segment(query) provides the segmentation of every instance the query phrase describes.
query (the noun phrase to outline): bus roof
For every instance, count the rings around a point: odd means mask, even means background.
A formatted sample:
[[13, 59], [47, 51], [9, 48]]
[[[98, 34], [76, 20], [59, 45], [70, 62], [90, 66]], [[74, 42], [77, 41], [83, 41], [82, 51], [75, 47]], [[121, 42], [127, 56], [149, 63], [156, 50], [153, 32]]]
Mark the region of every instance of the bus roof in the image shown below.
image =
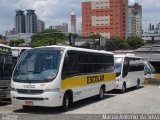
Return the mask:
[[26, 49], [26, 50], [31, 49], [33, 48], [30, 47], [11, 47], [13, 57], [18, 57], [20, 55], [21, 51], [21, 50]]
[[11, 48], [11, 47], [0, 43], [0, 47], [2, 47]]
[[82, 48], [75, 47], [67, 46], [62, 46], [54, 45], [50, 45], [52, 46], [47, 46], [35, 47], [38, 48], [43, 48], [52, 47], [63, 48], [67, 50], [73, 50], [78, 51], [91, 52], [96, 53], [94, 52], [98, 53], [111, 54], [113, 55], [113, 53], [108, 51], [101, 50], [97, 50]]
[[128, 53], [130, 54], [118, 54], [113, 56], [116, 57], [126, 57], [135, 58], [139, 58], [143, 59], [144, 58], [134, 55], [136, 54], [132, 54]]

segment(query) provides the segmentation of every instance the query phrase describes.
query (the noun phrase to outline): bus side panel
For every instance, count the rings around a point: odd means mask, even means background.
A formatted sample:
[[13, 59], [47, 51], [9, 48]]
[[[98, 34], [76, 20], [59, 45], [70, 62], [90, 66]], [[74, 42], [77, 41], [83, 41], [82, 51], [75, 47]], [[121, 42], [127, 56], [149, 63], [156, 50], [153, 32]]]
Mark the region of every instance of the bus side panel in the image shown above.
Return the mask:
[[65, 90], [63, 91], [70, 89], [73, 91], [73, 97], [74, 101], [75, 101], [89, 97], [93, 96], [98, 94], [101, 86], [103, 85], [101, 84], [105, 84], [106, 86], [106, 91], [108, 91], [114, 89], [116, 85], [115, 82], [115, 73], [108, 73], [104, 74], [95, 74], [91, 75], [79, 76], [69, 78], [62, 80], [62, 84], [61, 86], [62, 90]]
[[126, 87], [129, 88], [137, 85], [137, 81], [140, 80], [140, 83], [143, 83], [145, 81], [143, 80], [144, 72], [142, 71], [136, 71], [132, 72], [128, 72], [128, 75], [124, 78], [126, 82]]

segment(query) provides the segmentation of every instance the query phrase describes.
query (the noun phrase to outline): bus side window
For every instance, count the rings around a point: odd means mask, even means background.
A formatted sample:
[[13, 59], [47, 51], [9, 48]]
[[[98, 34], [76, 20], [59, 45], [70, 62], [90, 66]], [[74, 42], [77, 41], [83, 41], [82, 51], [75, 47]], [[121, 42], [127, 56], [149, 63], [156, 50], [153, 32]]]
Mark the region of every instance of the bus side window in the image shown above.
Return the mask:
[[125, 58], [124, 60], [123, 67], [123, 75], [122, 76], [123, 78], [127, 76], [129, 67], [129, 58]]
[[63, 65], [62, 74], [62, 79], [73, 76], [76, 74], [77, 74], [76, 59], [76, 54], [72, 52], [68, 52], [65, 57]]

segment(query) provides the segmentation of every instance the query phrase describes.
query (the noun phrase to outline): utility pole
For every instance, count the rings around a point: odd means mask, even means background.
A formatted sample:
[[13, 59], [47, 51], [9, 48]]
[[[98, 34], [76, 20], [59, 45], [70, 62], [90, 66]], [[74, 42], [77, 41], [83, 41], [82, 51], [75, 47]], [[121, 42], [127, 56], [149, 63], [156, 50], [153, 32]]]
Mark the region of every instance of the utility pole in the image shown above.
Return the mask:
[[69, 44], [70, 46], [74, 46], [75, 44], [75, 39], [73, 34], [71, 33], [69, 33]]

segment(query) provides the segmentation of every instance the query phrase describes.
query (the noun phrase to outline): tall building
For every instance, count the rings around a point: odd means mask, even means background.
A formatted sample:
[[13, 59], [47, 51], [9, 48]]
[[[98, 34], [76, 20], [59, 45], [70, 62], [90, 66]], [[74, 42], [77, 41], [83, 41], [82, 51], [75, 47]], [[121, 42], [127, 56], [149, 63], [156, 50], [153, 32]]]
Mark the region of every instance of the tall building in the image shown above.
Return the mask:
[[63, 23], [62, 25], [54, 26], [50, 26], [49, 29], [56, 29], [62, 32], [67, 33], [68, 33], [68, 23]]
[[26, 19], [26, 33], [37, 33], [37, 15], [35, 14], [35, 10], [27, 10]]
[[71, 17], [70, 15], [71, 19], [71, 33], [76, 33], [76, 16], [74, 10], [71, 12]]
[[15, 21], [15, 25], [16, 33], [25, 33], [26, 32], [25, 27], [25, 16], [24, 11], [20, 10], [17, 10], [16, 12]]
[[64, 26], [64, 30], [67, 34], [68, 32], [68, 23], [63, 23], [62, 26]]
[[136, 2], [133, 6], [129, 6], [129, 31], [130, 35], [134, 35], [141, 36], [142, 34], [142, 9], [141, 5], [140, 5], [137, 3]]
[[37, 32], [40, 32], [44, 30], [45, 28], [45, 23], [43, 21], [39, 20], [37, 20]]
[[87, 37], [93, 34], [99, 33], [100, 34], [104, 37], [109, 38], [125, 38], [127, 34], [128, 30], [128, 21], [127, 17], [128, 13], [128, 0], [91, 0], [93, 1], [82, 2], [82, 32], [83, 36]]

